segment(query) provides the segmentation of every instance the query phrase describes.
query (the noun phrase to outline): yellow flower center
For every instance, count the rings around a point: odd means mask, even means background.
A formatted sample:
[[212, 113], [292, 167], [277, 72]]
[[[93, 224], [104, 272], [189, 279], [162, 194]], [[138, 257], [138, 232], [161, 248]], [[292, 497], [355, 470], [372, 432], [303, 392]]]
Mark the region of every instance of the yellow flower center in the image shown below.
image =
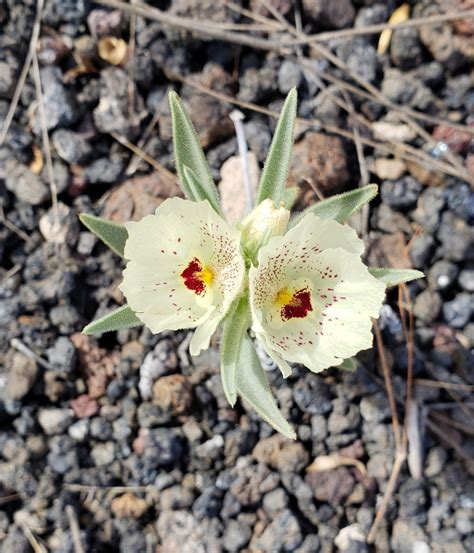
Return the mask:
[[205, 267], [200, 271], [199, 276], [203, 282], [207, 285], [213, 284], [212, 283], [214, 279], [214, 274], [212, 270], [208, 267]]
[[281, 306], [283, 306], [289, 304], [293, 298], [293, 294], [286, 288], [284, 288], [278, 292], [276, 298], [276, 303]]

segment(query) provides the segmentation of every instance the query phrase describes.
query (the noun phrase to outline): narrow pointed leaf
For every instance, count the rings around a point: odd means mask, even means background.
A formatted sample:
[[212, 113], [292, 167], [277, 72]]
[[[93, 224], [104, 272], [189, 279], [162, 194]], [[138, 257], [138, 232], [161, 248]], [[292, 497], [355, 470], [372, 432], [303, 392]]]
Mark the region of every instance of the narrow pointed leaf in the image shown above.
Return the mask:
[[346, 222], [350, 216], [361, 208], [367, 203], [371, 201], [378, 193], [378, 188], [376, 184], [372, 184], [344, 193], [334, 196], [316, 203], [305, 210], [291, 221], [290, 228], [299, 223], [306, 214], [312, 213], [324, 219], [333, 219], [341, 223]]
[[246, 333], [243, 340], [239, 364], [237, 371], [237, 393], [250, 404], [264, 420], [276, 430], [288, 438], [295, 439], [296, 435], [292, 427], [286, 420], [278, 408], [276, 401], [273, 395], [266, 376], [256, 353], [252, 341]]
[[425, 277], [424, 273], [420, 271], [411, 269], [380, 268], [369, 268], [369, 272], [376, 278], [386, 284], [387, 287], [391, 287]]
[[221, 346], [221, 378], [224, 391], [227, 399], [233, 407], [237, 398], [236, 374], [240, 359], [243, 339], [246, 334], [249, 324], [249, 314], [248, 299], [245, 297], [238, 301], [233, 309], [224, 322]]
[[141, 320], [137, 318], [135, 314], [127, 304], [117, 309], [95, 321], [92, 322], [83, 329], [82, 333], [87, 335], [96, 334], [139, 326], [143, 324]]
[[194, 171], [186, 165], [183, 165], [183, 177], [186, 183], [186, 185], [191, 191], [196, 201], [208, 200], [213, 209], [220, 215], [223, 217], [223, 214], [217, 193], [216, 187], [213, 184], [211, 190], [207, 190], [199, 180]]
[[190, 118], [176, 92], [172, 91], [169, 94], [169, 100], [172, 120], [173, 142], [177, 170], [179, 178], [183, 191], [188, 198], [192, 200], [198, 200], [186, 183], [183, 168], [184, 165], [188, 166], [195, 174], [199, 181], [206, 190], [215, 189], [211, 173], [198, 137]]
[[283, 193], [282, 202], [283, 200], [284, 206], [285, 208], [290, 211], [293, 207], [297, 199], [299, 192], [298, 187], [294, 186], [290, 187], [286, 187]]
[[80, 220], [88, 229], [105, 243], [109, 248], [122, 257], [124, 257], [124, 251], [125, 243], [128, 237], [127, 229], [124, 226], [93, 215], [83, 213], [79, 215]]
[[297, 109], [297, 92], [295, 87], [289, 93], [285, 101], [266, 160], [260, 181], [259, 189], [257, 199], [257, 204], [268, 198], [278, 202], [282, 200], [289, 169], [294, 138], [294, 128]]

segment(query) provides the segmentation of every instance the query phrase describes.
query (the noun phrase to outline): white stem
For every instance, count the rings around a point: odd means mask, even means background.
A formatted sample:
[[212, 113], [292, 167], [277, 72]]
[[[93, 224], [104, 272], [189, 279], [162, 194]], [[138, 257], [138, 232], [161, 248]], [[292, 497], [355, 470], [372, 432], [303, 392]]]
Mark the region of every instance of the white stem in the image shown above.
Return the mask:
[[239, 154], [242, 162], [243, 176], [247, 201], [248, 213], [253, 209], [253, 197], [252, 188], [247, 155], [248, 151], [243, 122], [244, 117], [243, 113], [238, 110], [235, 110], [230, 113], [230, 117], [234, 124], [235, 128]]

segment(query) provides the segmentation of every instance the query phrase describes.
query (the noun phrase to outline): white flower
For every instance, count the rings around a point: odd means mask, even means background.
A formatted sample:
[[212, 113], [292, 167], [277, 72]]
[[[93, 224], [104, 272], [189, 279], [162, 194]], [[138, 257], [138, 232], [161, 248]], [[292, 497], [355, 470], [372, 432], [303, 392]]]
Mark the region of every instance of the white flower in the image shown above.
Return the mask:
[[242, 290], [245, 277], [245, 266], [240, 251], [240, 233], [231, 227], [212, 209], [207, 201], [193, 202], [177, 198], [167, 200], [156, 209], [155, 214], [144, 217], [141, 221], [125, 223], [129, 236], [125, 245], [125, 258], [129, 260], [120, 287], [126, 298], [128, 304], [140, 320], [156, 334], [162, 331], [197, 327], [190, 345], [191, 354], [195, 355], [209, 346], [210, 338], [227, 312], [232, 302]]
[[339, 363], [372, 345], [371, 318], [377, 318], [385, 293], [385, 284], [372, 277], [360, 258], [365, 246], [353, 229], [331, 220], [325, 220], [309, 213], [303, 220], [285, 235], [271, 238], [267, 245], [260, 249], [258, 257], [258, 267], [251, 267], [249, 275], [250, 300], [253, 323], [252, 328], [268, 353], [278, 365], [285, 377], [292, 373], [288, 362], [302, 363], [315, 373]]

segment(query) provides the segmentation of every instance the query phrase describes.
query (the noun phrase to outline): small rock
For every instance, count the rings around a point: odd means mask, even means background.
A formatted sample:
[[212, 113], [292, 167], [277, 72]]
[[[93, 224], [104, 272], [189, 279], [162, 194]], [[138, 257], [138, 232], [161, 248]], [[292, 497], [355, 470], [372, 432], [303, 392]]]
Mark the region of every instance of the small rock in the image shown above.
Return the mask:
[[441, 216], [441, 212], [445, 205], [446, 201], [445, 195], [445, 190], [441, 188], [427, 188], [422, 192], [418, 201], [417, 208], [412, 213], [412, 218], [423, 227], [425, 231], [431, 233], [435, 232], [438, 228]]
[[373, 218], [373, 224], [379, 229], [388, 233], [395, 233], [401, 231], [408, 235], [411, 233], [411, 227], [409, 221], [404, 215], [397, 211], [392, 210], [389, 206], [383, 203], [376, 209]]
[[164, 178], [160, 173], [156, 172], [148, 175], [136, 177], [123, 182], [110, 193], [105, 203], [104, 209], [101, 215], [105, 218], [118, 223], [123, 223], [130, 220], [137, 221], [143, 218], [144, 216], [154, 212], [156, 208], [167, 198], [182, 195], [179, 189], [178, 185]]
[[133, 493], [129, 492], [114, 498], [111, 502], [111, 512], [118, 518], [122, 518], [131, 517], [135, 519], [139, 519], [145, 514], [148, 509], [148, 505], [145, 499], [139, 497]]
[[295, 144], [289, 178], [288, 186], [300, 185], [304, 190], [311, 191], [311, 197], [313, 193], [311, 187], [306, 183], [313, 182], [327, 196], [343, 190], [350, 178], [347, 156], [341, 139], [337, 137], [309, 131], [304, 138]]
[[265, 529], [261, 535], [257, 539], [253, 539], [250, 545], [250, 550], [261, 551], [271, 551], [292, 552], [303, 542], [303, 535], [298, 520], [289, 509], [284, 509], [280, 514], [276, 515], [272, 521]]
[[469, 253], [473, 251], [474, 233], [474, 227], [469, 226], [464, 220], [456, 217], [451, 212], [447, 211], [442, 214], [441, 224], [437, 233], [437, 236], [442, 245], [441, 252], [444, 258], [457, 262], [467, 259], [471, 259]]
[[78, 232], [78, 221], [76, 213], [64, 203], [58, 202], [56, 206], [52, 207], [40, 218], [39, 227], [41, 233], [46, 241], [55, 244], [67, 244], [72, 247], [76, 243]]
[[353, 72], [357, 74], [365, 80], [372, 83], [377, 80], [377, 74], [379, 63], [378, 54], [371, 42], [363, 37], [357, 37], [343, 41], [336, 49], [337, 55], [344, 61]]
[[68, 435], [75, 441], [79, 443], [84, 443], [89, 433], [89, 423], [87, 419], [83, 419], [76, 422], [71, 425], [68, 429]]
[[52, 365], [53, 369], [59, 371], [69, 373], [75, 369], [77, 357], [75, 348], [71, 341], [66, 336], [59, 336], [52, 347], [47, 350], [47, 355], [49, 364]]
[[114, 158], [102, 157], [95, 160], [86, 167], [83, 175], [85, 182], [89, 184], [116, 183], [121, 175], [123, 170], [123, 162], [121, 158]]
[[462, 289], [467, 292], [474, 292], [474, 267], [468, 267], [460, 271], [458, 282]]
[[397, 553], [413, 553], [414, 549], [414, 543], [419, 542], [426, 543], [428, 546], [428, 541], [422, 527], [413, 521], [405, 520], [400, 518], [395, 521], [392, 530], [390, 544], [393, 551]]
[[456, 297], [451, 301], [443, 303], [443, 314], [447, 323], [455, 328], [462, 329], [470, 322], [474, 307], [474, 296], [466, 292], [463, 292], [456, 295]]
[[180, 415], [188, 411], [191, 406], [192, 400], [192, 386], [188, 378], [181, 374], [173, 374], [168, 376], [164, 376], [158, 379], [153, 386], [153, 401], [157, 406], [165, 411], [169, 411], [174, 416]]
[[382, 180], [396, 180], [403, 176], [406, 171], [406, 165], [402, 160], [396, 159], [376, 158], [370, 165], [370, 170], [378, 177]]
[[435, 244], [435, 240], [431, 235], [427, 234], [422, 234], [412, 240], [410, 249], [409, 254], [414, 266], [418, 268], [423, 268], [427, 266], [431, 260], [432, 255]]
[[439, 125], [433, 129], [432, 137], [438, 142], [442, 142], [447, 145], [452, 152], [462, 154], [466, 154], [472, 139], [472, 134], [455, 129], [448, 125]]
[[46, 435], [62, 434], [70, 426], [74, 418], [74, 413], [71, 409], [63, 408], [41, 408], [38, 413], [38, 421]]
[[304, 13], [318, 23], [332, 29], [339, 29], [351, 26], [355, 17], [355, 10], [350, 0], [303, 0]]
[[379, 140], [402, 142], [412, 142], [417, 136], [416, 132], [408, 124], [398, 123], [393, 123], [385, 121], [376, 121], [372, 123], [372, 129], [375, 137]]
[[316, 500], [336, 504], [340, 504], [351, 494], [355, 484], [355, 480], [350, 471], [347, 467], [342, 466], [331, 470], [319, 472], [311, 472], [306, 475], [305, 480], [310, 486]]
[[227, 551], [234, 553], [242, 550], [249, 542], [252, 536], [252, 530], [249, 525], [237, 520], [231, 519], [226, 525], [223, 537], [223, 545]]
[[429, 271], [428, 276], [428, 281], [429, 285], [432, 290], [444, 290], [450, 288], [454, 283], [459, 272], [458, 268], [454, 263], [444, 260], [440, 260], [435, 262]]
[[11, 66], [7, 62], [1, 61], [0, 64], [0, 98], [10, 98], [12, 92], [14, 87], [15, 81], [15, 75], [13, 70]]
[[173, 429], [161, 428], [149, 430], [145, 442], [145, 449], [142, 458], [146, 467], [151, 469], [172, 464], [181, 458], [183, 453], [183, 444], [182, 440]]
[[258, 442], [251, 455], [258, 461], [266, 464], [283, 472], [298, 472], [308, 465], [309, 461], [309, 456], [300, 442], [290, 441], [279, 434], [275, 434]]
[[10, 368], [7, 374], [6, 385], [6, 393], [9, 398], [16, 401], [23, 399], [35, 384], [38, 372], [37, 364], [35, 360], [28, 357], [19, 352], [15, 352], [13, 355]]
[[419, 38], [419, 34], [417, 28], [407, 28], [396, 30], [392, 34], [390, 45], [390, 54], [393, 64], [398, 67], [403, 71], [409, 70], [419, 66], [423, 60], [423, 52], [421, 43]]
[[80, 164], [85, 162], [91, 156], [93, 149], [85, 137], [79, 133], [66, 129], [57, 129], [52, 136], [52, 141], [58, 155], [65, 161], [72, 164]]
[[303, 78], [303, 74], [298, 64], [297, 64], [291, 60], [284, 60], [281, 65], [278, 74], [278, 85], [279, 89], [282, 94], [287, 94], [293, 87], [297, 88], [301, 85]]
[[439, 294], [430, 290], [426, 290], [417, 296], [414, 305], [413, 312], [416, 318], [426, 324], [430, 324], [436, 320], [441, 309], [442, 301]]
[[380, 190], [382, 201], [387, 204], [392, 208], [401, 210], [408, 209], [414, 205], [417, 201], [421, 191], [421, 185], [412, 176], [405, 176], [398, 180], [394, 181], [386, 181], [382, 183]]
[[91, 417], [97, 414], [99, 410], [98, 402], [94, 399], [92, 399], [86, 394], [84, 394], [70, 401], [70, 405], [75, 414], [76, 418], [82, 419]]
[[[62, 72], [58, 66], [47, 66], [41, 69], [41, 78], [43, 93], [47, 129], [50, 130], [59, 127], [68, 127], [77, 121], [80, 114], [80, 110], [72, 93], [64, 86]], [[40, 117], [37, 114], [34, 129], [35, 134], [39, 135], [41, 131]]]
[[424, 525], [426, 522], [428, 502], [428, 497], [424, 482], [422, 480], [406, 479], [401, 485], [399, 491], [399, 516], [404, 519], [409, 520], [421, 525]]
[[266, 494], [263, 498], [263, 506], [266, 512], [273, 516], [274, 514], [279, 512], [283, 510], [287, 507], [289, 500], [288, 495], [283, 488], [278, 488]]
[[293, 397], [296, 404], [302, 412], [312, 415], [324, 415], [328, 413], [332, 410], [332, 405], [329, 393], [329, 388], [325, 383], [321, 377], [310, 374], [306, 374], [303, 378], [299, 379], [293, 387]]
[[474, 222], [474, 192], [468, 184], [464, 183], [458, 183], [449, 188], [447, 192], [447, 201], [449, 209], [458, 217], [469, 223]]
[[114, 461], [116, 455], [115, 450], [115, 446], [113, 442], [106, 442], [104, 443], [100, 443], [92, 447], [90, 454], [93, 461], [96, 466], [104, 466], [108, 465]]
[[389, 419], [390, 417], [390, 409], [388, 403], [386, 394], [384, 392], [380, 392], [362, 398], [360, 404], [360, 409], [361, 415], [364, 421], [372, 423], [374, 422], [379, 423]]
[[10, 158], [6, 161], [5, 168], [5, 186], [10, 191], [20, 200], [30, 205], [38, 205], [44, 202], [50, 198], [50, 188], [41, 180], [40, 176], [34, 173], [26, 166], [18, 162], [14, 158]]

